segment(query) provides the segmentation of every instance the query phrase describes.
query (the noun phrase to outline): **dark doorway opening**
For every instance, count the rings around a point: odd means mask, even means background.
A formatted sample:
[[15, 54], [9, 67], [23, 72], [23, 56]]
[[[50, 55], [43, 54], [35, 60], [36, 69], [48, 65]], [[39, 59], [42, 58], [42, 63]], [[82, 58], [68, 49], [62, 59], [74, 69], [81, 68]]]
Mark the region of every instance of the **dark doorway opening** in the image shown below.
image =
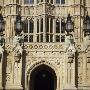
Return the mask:
[[56, 90], [56, 84], [57, 86], [56, 80], [56, 76], [54, 70], [49, 67], [46, 65], [42, 65], [38, 67], [33, 71], [32, 72], [30, 78], [29, 86], [29, 90]]

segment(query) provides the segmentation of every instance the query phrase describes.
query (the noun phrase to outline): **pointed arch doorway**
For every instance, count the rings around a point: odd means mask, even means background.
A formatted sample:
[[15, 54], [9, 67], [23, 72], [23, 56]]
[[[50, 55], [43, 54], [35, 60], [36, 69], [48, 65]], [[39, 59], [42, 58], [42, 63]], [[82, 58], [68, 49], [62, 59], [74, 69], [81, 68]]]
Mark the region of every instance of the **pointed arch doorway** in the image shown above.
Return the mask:
[[56, 90], [57, 82], [57, 78], [55, 73], [53, 69], [46, 65], [41, 65], [39, 66], [33, 70], [30, 76], [29, 86], [29, 90]]

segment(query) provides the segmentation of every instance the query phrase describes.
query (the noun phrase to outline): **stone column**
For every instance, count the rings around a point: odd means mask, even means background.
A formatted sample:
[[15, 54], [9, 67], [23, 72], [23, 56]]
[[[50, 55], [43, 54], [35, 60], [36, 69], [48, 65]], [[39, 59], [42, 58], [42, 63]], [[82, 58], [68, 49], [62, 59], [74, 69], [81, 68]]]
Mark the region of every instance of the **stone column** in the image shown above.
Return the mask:
[[[37, 30], [37, 18], [38, 17], [34, 17], [34, 41], [32, 42], [37, 42], [37, 34], [36, 36]], [[34, 15], [36, 16], [36, 8], [37, 0], [34, 0], [34, 5], [35, 3], [34, 10]]]
[[[49, 16], [49, 34], [50, 32], [50, 27], [51, 29], [50, 25], [51, 21], [50, 23], [51, 18]], [[49, 43], [50, 41], [50, 33], [49, 35]]]
[[[13, 69], [14, 70], [13, 73], [14, 82], [13, 80], [15, 88], [18, 89], [23, 89], [22, 86], [21, 82], [22, 80], [21, 81], [22, 75], [22, 55], [18, 56], [15, 52], [14, 54], [14, 58]], [[15, 57], [15, 55], [16, 55], [16, 56]]]
[[83, 63], [83, 74], [82, 77], [83, 75], [82, 81], [83, 79], [83, 89], [86, 90], [90, 90], [90, 35], [88, 35], [84, 37], [83, 44], [83, 58], [84, 56]]
[[65, 75], [66, 79], [66, 82], [65, 89], [71, 90], [73, 90], [71, 89], [76, 90], [75, 79], [75, 54], [76, 50], [74, 44], [73, 40], [72, 42], [73, 38], [74, 37], [68, 36], [66, 36], [65, 45], [66, 46], [65, 49], [66, 56], [65, 61], [66, 59], [65, 63], [66, 61], [65, 65], [66, 64], [65, 68], [66, 67], [65, 71], [66, 70], [65, 72], [66, 74], [65, 73], [66, 77]]
[[2, 58], [0, 61], [0, 90], [3, 90], [2, 83], [2, 67], [3, 59], [3, 55]]
[[39, 42], [41, 42], [41, 38], [40, 34], [41, 30], [41, 17], [39, 17]]
[[54, 17], [53, 22], [53, 42], [55, 42], [55, 38], [56, 28], [56, 21]]
[[34, 17], [34, 42], [37, 42], [37, 34], [36, 36], [37, 30], [37, 19], [38, 18]]
[[43, 19], [43, 42], [46, 42], [46, 18], [44, 14]]
[[[3, 61], [3, 57], [4, 47], [3, 49], [4, 45], [4, 41], [5, 41], [3, 37], [0, 35], [0, 90], [4, 89], [3, 88], [2, 83], [2, 74], [3, 76], [2, 71], [2, 67]], [[1, 44], [1, 42], [2, 42], [2, 43]], [[2, 46], [2, 44], [3, 44], [3, 45]]]
[[67, 56], [66, 61], [66, 84], [65, 88], [70, 90], [74, 89], [72, 90], [76, 89], [75, 80], [75, 55], [74, 53], [72, 57], [71, 54], [72, 53], [66, 53], [66, 58]]

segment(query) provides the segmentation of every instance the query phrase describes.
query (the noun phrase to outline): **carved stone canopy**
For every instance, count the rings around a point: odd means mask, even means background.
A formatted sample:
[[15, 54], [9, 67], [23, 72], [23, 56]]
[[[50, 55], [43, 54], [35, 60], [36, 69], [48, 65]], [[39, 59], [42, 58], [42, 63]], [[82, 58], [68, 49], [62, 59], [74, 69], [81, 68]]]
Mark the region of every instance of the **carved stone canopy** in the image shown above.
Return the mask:
[[[22, 50], [21, 52], [22, 48], [18, 49], [17, 47], [13, 52], [15, 61], [18, 62], [20, 61], [22, 54]], [[20, 49], [21, 49], [21, 50], [20, 51]]]
[[74, 57], [74, 55], [76, 51], [75, 47], [72, 45], [70, 45], [67, 50], [66, 52], [69, 58], [70, 57]]

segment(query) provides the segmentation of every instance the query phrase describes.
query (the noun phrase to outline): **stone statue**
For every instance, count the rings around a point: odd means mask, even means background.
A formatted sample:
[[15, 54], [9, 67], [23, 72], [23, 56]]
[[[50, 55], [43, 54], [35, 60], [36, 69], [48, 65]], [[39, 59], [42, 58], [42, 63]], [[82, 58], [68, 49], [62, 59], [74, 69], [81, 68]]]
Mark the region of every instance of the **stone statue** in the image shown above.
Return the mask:
[[0, 36], [0, 62], [3, 57], [4, 47], [4, 40], [3, 36]]
[[21, 70], [22, 66], [22, 62], [21, 64], [22, 60], [22, 51], [23, 53], [22, 44], [22, 36], [18, 35], [16, 35], [13, 39], [13, 50], [12, 48], [13, 52], [14, 59], [13, 68], [14, 72], [13, 70], [14, 74], [14, 83], [20, 85], [21, 85], [21, 74], [22, 68]]
[[65, 51], [68, 57], [70, 63], [71, 62], [72, 62], [76, 51], [74, 43], [73, 36], [72, 35], [68, 35], [67, 37], [66, 35], [65, 44]]
[[15, 54], [15, 61], [19, 61], [22, 54], [23, 49], [22, 48], [21, 43], [22, 45], [22, 36], [17, 35], [17, 37], [16, 35], [13, 39], [13, 49], [12, 49]]
[[84, 41], [83, 46], [82, 48], [84, 52], [88, 47], [90, 44], [90, 35], [86, 35], [88, 36], [85, 36], [83, 43]]

